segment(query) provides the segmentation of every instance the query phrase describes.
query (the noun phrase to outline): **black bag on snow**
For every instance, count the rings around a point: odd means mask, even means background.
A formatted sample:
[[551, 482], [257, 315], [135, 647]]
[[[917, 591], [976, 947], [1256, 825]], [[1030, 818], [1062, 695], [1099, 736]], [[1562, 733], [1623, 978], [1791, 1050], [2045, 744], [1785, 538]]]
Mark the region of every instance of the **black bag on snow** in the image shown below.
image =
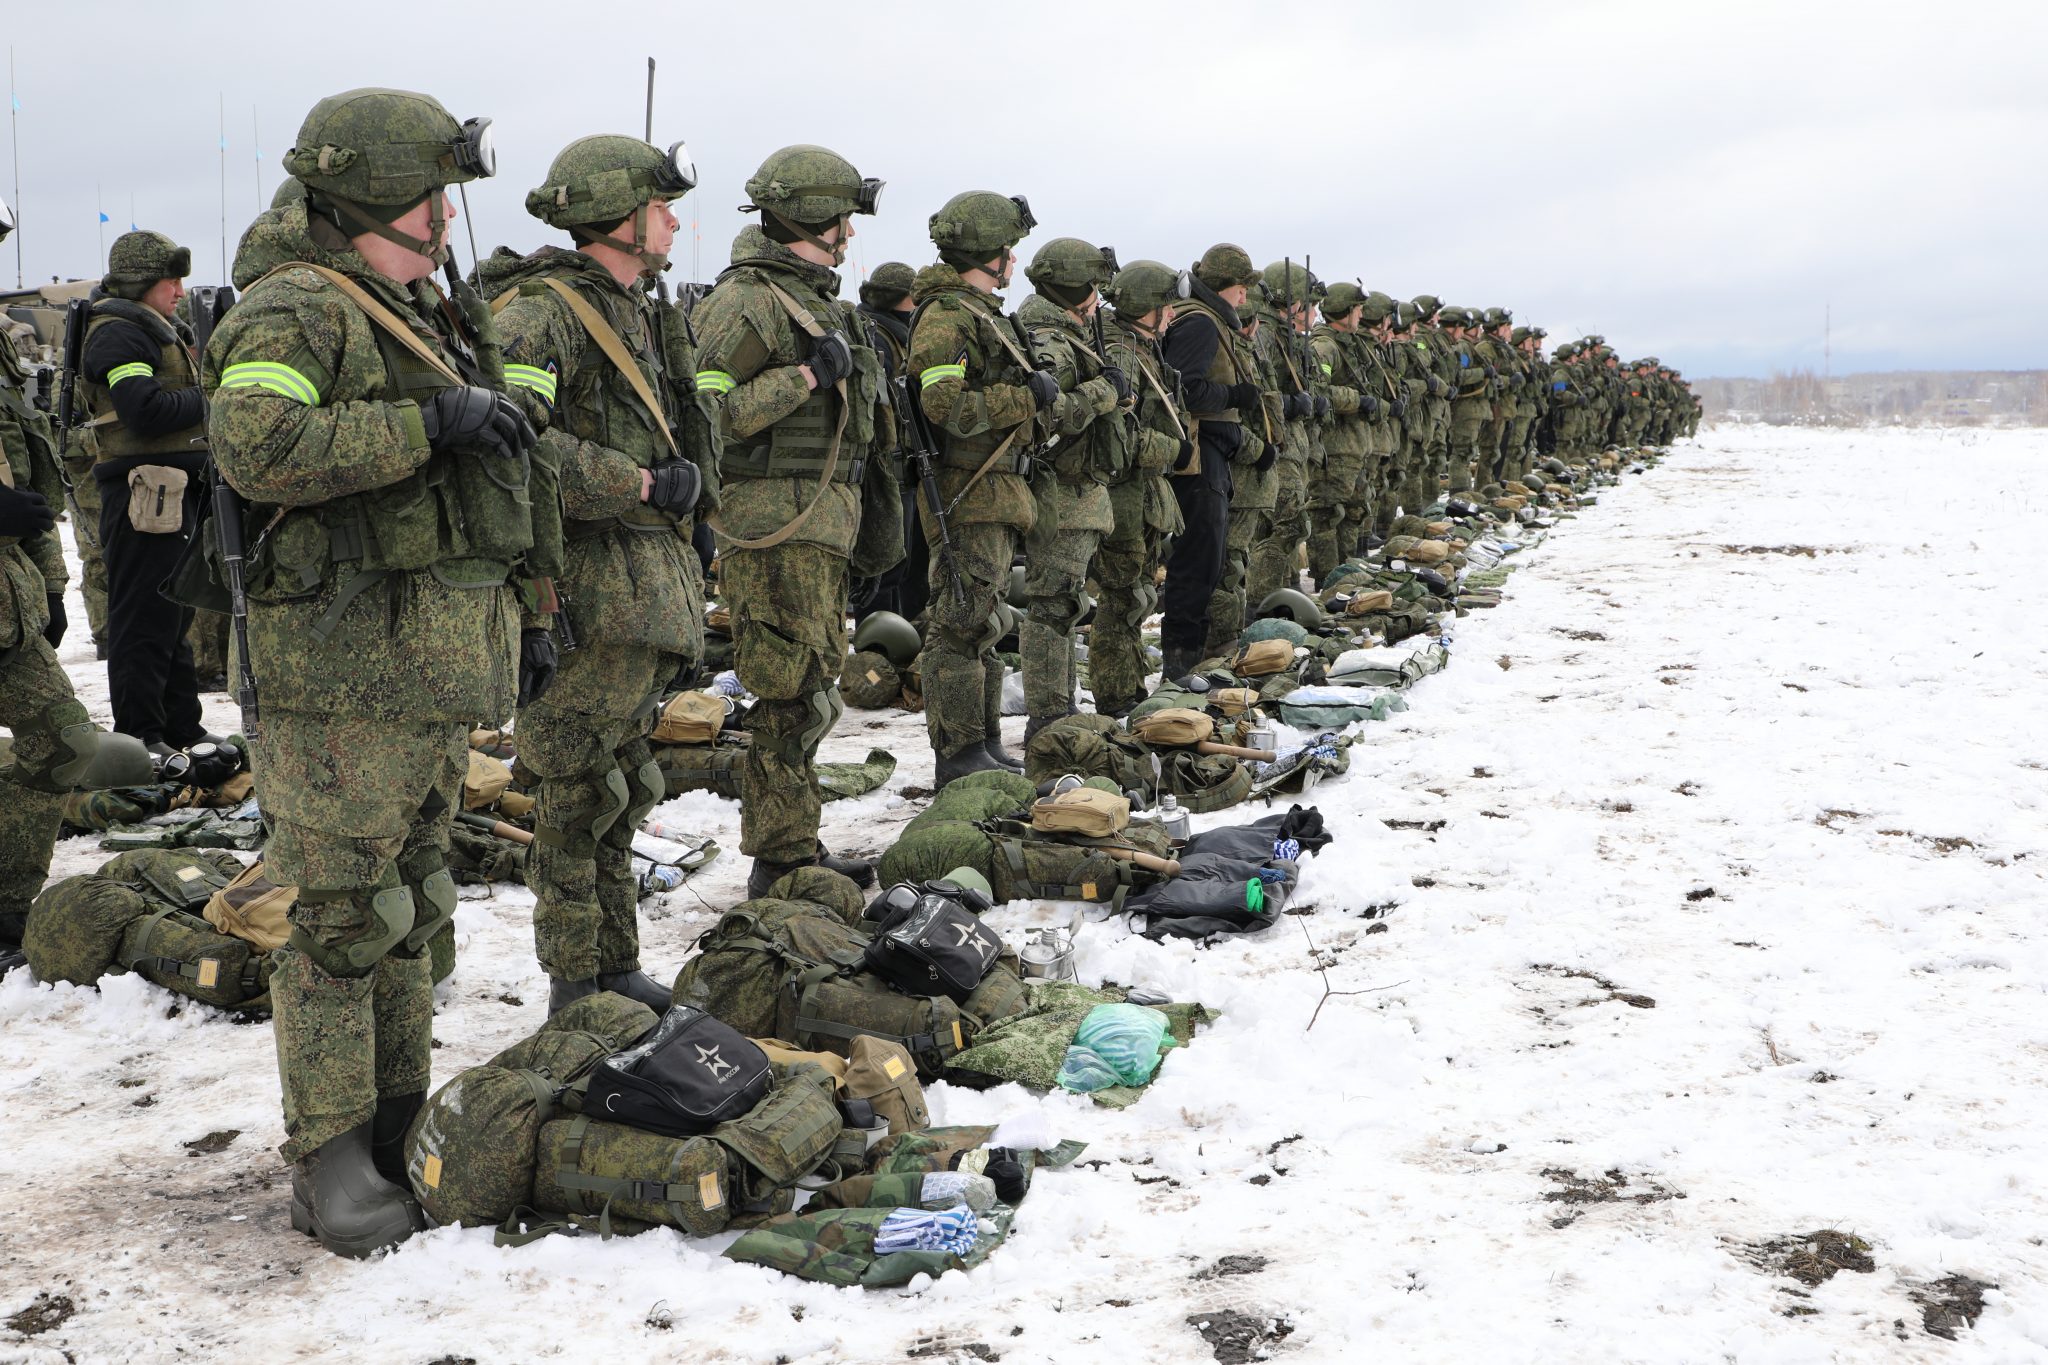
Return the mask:
[[605, 1058], [592, 1071], [581, 1110], [593, 1117], [668, 1136], [690, 1136], [708, 1133], [720, 1123], [746, 1115], [766, 1094], [772, 1079], [770, 1060], [757, 1044], [714, 1016], [689, 1006], [675, 1006], [663, 1015], [656, 1027], [635, 1046]]
[[883, 921], [864, 951], [864, 966], [898, 989], [912, 995], [942, 995], [963, 1004], [994, 968], [1003, 948], [1002, 940], [956, 899], [929, 889], [918, 895], [914, 903]]

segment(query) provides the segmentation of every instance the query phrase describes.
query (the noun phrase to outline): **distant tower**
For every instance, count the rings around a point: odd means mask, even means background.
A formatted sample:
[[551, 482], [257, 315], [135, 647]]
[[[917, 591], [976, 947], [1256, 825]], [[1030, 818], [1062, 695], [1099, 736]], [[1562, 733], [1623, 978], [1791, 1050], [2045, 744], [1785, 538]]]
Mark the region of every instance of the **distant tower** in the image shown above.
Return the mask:
[[1824, 324], [1824, 383], [1831, 381], [1831, 300], [1825, 305]]

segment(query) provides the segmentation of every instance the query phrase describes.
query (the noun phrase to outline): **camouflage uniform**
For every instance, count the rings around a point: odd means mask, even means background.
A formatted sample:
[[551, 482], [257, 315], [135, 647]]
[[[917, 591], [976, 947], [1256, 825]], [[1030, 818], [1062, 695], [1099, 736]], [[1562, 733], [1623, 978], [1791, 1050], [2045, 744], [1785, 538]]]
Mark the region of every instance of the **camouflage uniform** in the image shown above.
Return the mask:
[[[444, 862], [471, 727], [502, 724], [513, 706], [520, 618], [510, 577], [534, 538], [525, 476], [533, 432], [503, 395], [488, 315], [472, 293], [457, 295], [476, 346], [455, 331], [431, 283], [398, 284], [371, 268], [350, 237], [371, 233], [432, 250], [390, 224], [410, 204], [445, 208], [442, 186], [477, 175], [464, 160], [470, 133], [427, 96], [362, 89], [316, 104], [284, 165], [320, 197], [271, 211], [243, 237], [235, 277], [255, 281], [213, 335], [206, 366], [212, 447], [219, 472], [249, 504], [248, 637], [263, 710], [252, 765], [269, 832], [265, 858], [274, 878], [301, 888], [271, 984], [296, 1226], [351, 1255], [405, 1236], [399, 1192], [358, 1167], [347, 1190], [319, 1184], [377, 1130], [387, 1180], [396, 1173], [398, 1140], [429, 1082], [432, 1005], [428, 942], [453, 919], [456, 889]], [[316, 266], [348, 279], [465, 383], [455, 384]]]
[[1172, 300], [1177, 274], [1156, 261], [1135, 261], [1121, 269], [1104, 293], [1118, 310], [1106, 333], [1111, 361], [1132, 381], [1135, 417], [1130, 434], [1130, 459], [1108, 487], [1115, 523], [1100, 545], [1092, 569], [1098, 597], [1090, 638], [1089, 675], [1097, 712], [1122, 715], [1145, 698], [1144, 680], [1150, 672], [1142, 637], [1142, 625], [1159, 603], [1155, 577], [1165, 560], [1169, 543], [1182, 527], [1181, 513], [1165, 473], [1190, 451], [1192, 434], [1173, 397], [1173, 384], [1165, 378], [1157, 334], [1142, 331], [1136, 321]]
[[1489, 403], [1481, 429], [1475, 461], [1474, 482], [1480, 486], [1497, 483], [1502, 479], [1501, 459], [1521, 371], [1517, 355], [1496, 330], [1511, 321], [1511, 313], [1506, 309], [1492, 308], [1473, 315], [1479, 329], [1471, 344], [1476, 362], [1494, 371], [1489, 387]]
[[1367, 534], [1377, 532], [1384, 536], [1391, 524], [1403, 445], [1403, 428], [1395, 406], [1403, 394], [1394, 369], [1399, 361], [1391, 345], [1384, 343], [1386, 325], [1398, 304], [1381, 291], [1370, 291], [1362, 307], [1360, 328], [1344, 341], [1354, 355], [1354, 372], [1375, 401], [1368, 406], [1366, 419], [1367, 455], [1361, 466], [1356, 495], [1361, 517], [1353, 549], [1345, 554], [1346, 559], [1363, 551]]
[[1438, 500], [1450, 464], [1449, 443], [1453, 391], [1458, 387], [1459, 347], [1435, 320], [1442, 306], [1434, 296], [1422, 295], [1413, 301], [1418, 311], [1415, 343], [1417, 359], [1423, 361], [1427, 394], [1425, 402], [1426, 421], [1421, 430], [1418, 489], [1419, 501], [1412, 510], [1418, 513]]
[[1280, 476], [1277, 467], [1288, 439], [1289, 390], [1278, 327], [1264, 326], [1251, 298], [1240, 312], [1247, 367], [1261, 391], [1260, 421], [1246, 423], [1246, 449], [1256, 452], [1234, 472], [1223, 573], [1210, 602], [1205, 656], [1214, 657], [1232, 652], [1245, 623], [1252, 549], [1270, 533], [1279, 496]]
[[1282, 261], [1267, 266], [1261, 287], [1254, 287], [1264, 353], [1280, 383], [1286, 435], [1274, 469], [1274, 501], [1267, 527], [1250, 548], [1244, 595], [1248, 604], [1257, 604], [1278, 588], [1298, 586], [1297, 554], [1309, 535], [1308, 491], [1311, 481], [1320, 475], [1325, 461], [1321, 427], [1332, 406], [1327, 394], [1322, 393], [1320, 375], [1308, 360], [1305, 332], [1295, 327], [1297, 317], [1305, 327], [1313, 307], [1313, 287], [1307, 271]]
[[[741, 845], [760, 871], [811, 863], [820, 856], [816, 750], [844, 710], [836, 681], [847, 653], [845, 619], [849, 569], [862, 518], [864, 463], [874, 450], [893, 446], [891, 430], [878, 427], [882, 364], [848, 306], [838, 300], [839, 278], [833, 269], [807, 261], [759, 226], [749, 226], [733, 242], [730, 265], [693, 315], [698, 341], [697, 388], [715, 397], [722, 413], [721, 509], [712, 524], [720, 539], [719, 593], [730, 610], [738, 679], [759, 699], [750, 714], [751, 741], [742, 770]], [[823, 148], [796, 147], [775, 153], [747, 185], [766, 221], [828, 227], [853, 212], [852, 167]], [[810, 387], [800, 366], [821, 364], [825, 345], [809, 328], [842, 336], [851, 357], [843, 383]], [[844, 193], [806, 195], [783, 186], [819, 187], [845, 178]], [[792, 314], [797, 308], [813, 320], [808, 328]]]
[[1045, 724], [1073, 713], [1076, 682], [1075, 631], [1085, 611], [1085, 582], [1103, 536], [1114, 527], [1108, 480], [1123, 471], [1129, 452], [1119, 393], [1092, 347], [1092, 336], [1062, 302], [1046, 296], [1046, 291], [1062, 291], [1084, 306], [1111, 272], [1097, 249], [1078, 239], [1058, 237], [1037, 252], [1028, 275], [1041, 292], [1026, 299], [1016, 315], [1030, 337], [1033, 362], [1056, 378], [1061, 392], [1052, 409], [1058, 444], [1040, 461], [1031, 481], [1036, 513], [1025, 543], [1027, 615], [1019, 634], [1029, 736]]
[[[997, 738], [1003, 665], [993, 651], [1004, 630], [997, 609], [1008, 586], [1010, 565], [1038, 516], [1028, 474], [1041, 439], [1040, 411], [1050, 412], [1049, 422], [1095, 403], [1094, 395], [1054, 394], [1042, 405], [1029, 385], [1034, 363], [1023, 327], [1000, 310], [1000, 300], [968, 283], [961, 272], [999, 261], [1030, 230], [1029, 213], [1020, 208], [1006, 215], [1000, 205], [1014, 202], [988, 192], [968, 192], [953, 199], [931, 218], [932, 235], [943, 259], [919, 271], [912, 294], [919, 307], [912, 325], [908, 367], [919, 401], [940, 445], [936, 483], [945, 502], [959, 584], [957, 592], [941, 556], [931, 509], [920, 503], [920, 520], [933, 553], [926, 639], [919, 661], [930, 741], [943, 773], [984, 769], [995, 761], [986, 757], [985, 742]], [[983, 762], [969, 751], [984, 747]]]
[[1378, 401], [1359, 370], [1355, 332], [1333, 325], [1327, 318], [1341, 318], [1361, 308], [1365, 295], [1354, 284], [1338, 283], [1321, 302], [1324, 319], [1311, 334], [1313, 353], [1334, 414], [1323, 434], [1324, 462], [1311, 489], [1313, 525], [1309, 540], [1309, 571], [1319, 585], [1341, 561], [1354, 554], [1360, 526], [1368, 513], [1357, 493], [1370, 448], [1366, 420]]
[[1403, 406], [1394, 471], [1388, 476], [1391, 495], [1384, 504], [1386, 525], [1374, 527], [1384, 536], [1391, 527], [1391, 507], [1397, 503], [1404, 512], [1416, 513], [1429, 504], [1434, 486], [1427, 460], [1427, 430], [1432, 419], [1430, 399], [1431, 355], [1428, 343], [1414, 333], [1418, 314], [1411, 303], [1396, 303], [1393, 312], [1393, 329], [1384, 364], [1393, 377], [1395, 393]]
[[[642, 497], [643, 473], [682, 459], [696, 468], [683, 485], [693, 491], [716, 478], [716, 453], [708, 420], [694, 390], [695, 358], [680, 311], [655, 304], [644, 281], [630, 289], [584, 252], [545, 247], [523, 258], [504, 248], [478, 268], [481, 291], [496, 301], [508, 384], [539, 427], [543, 464], [559, 471], [565, 545], [557, 589], [578, 648], [561, 654], [558, 673], [542, 695], [521, 705], [517, 723], [520, 761], [538, 776], [534, 843], [525, 876], [536, 897], [533, 917], [537, 958], [554, 981], [620, 989], [639, 968], [638, 893], [629, 847], [640, 822], [666, 793], [648, 741], [653, 715], [670, 680], [694, 668], [703, 651], [704, 592], [701, 563], [691, 543], [694, 507], [658, 506]], [[661, 152], [632, 138], [598, 136], [573, 143], [556, 158], [545, 185], [528, 196], [529, 211], [552, 225], [594, 237], [630, 218], [644, 251], [644, 211], [682, 192], [683, 184], [663, 180]], [[662, 410], [654, 414], [556, 286], [568, 288], [623, 345]], [[608, 179], [622, 181], [615, 194], [591, 194]]]

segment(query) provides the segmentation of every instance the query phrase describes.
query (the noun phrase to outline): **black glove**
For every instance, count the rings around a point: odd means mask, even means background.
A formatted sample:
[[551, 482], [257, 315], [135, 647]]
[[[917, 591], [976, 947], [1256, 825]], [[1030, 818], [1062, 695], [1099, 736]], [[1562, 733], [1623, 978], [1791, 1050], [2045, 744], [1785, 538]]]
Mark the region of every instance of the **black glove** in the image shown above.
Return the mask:
[[1179, 444], [1179, 449], [1171, 467], [1172, 471], [1177, 473], [1186, 471], [1191, 464], [1195, 450], [1195, 446], [1193, 442], [1187, 439], [1182, 439]]
[[541, 628], [525, 628], [521, 634], [518, 680], [517, 706], [523, 707], [543, 696], [554, 680], [560, 663], [552, 630]]
[[1036, 410], [1042, 411], [1051, 407], [1061, 392], [1056, 376], [1045, 370], [1034, 370], [1026, 377], [1025, 386], [1029, 389]]
[[1367, 420], [1377, 420], [1382, 408], [1382, 404], [1375, 394], [1362, 394], [1360, 402], [1360, 409]]
[[1258, 406], [1261, 401], [1260, 391], [1257, 385], [1248, 381], [1233, 384], [1228, 387], [1226, 398], [1227, 406], [1234, 408], [1250, 408]]
[[26, 538], [48, 531], [55, 526], [55, 514], [44, 495], [30, 490], [20, 490], [0, 485], [0, 536]]
[[1390, 405], [1390, 411], [1395, 419], [1404, 419], [1407, 411], [1407, 403], [1405, 399], [1394, 399]]
[[1119, 403], [1125, 403], [1131, 400], [1133, 393], [1131, 381], [1122, 369], [1113, 365], [1104, 365], [1101, 370], [1101, 376], [1109, 381], [1117, 392]]
[[826, 389], [851, 375], [854, 369], [854, 361], [849, 341], [842, 331], [835, 329], [813, 340], [811, 354], [807, 361], [818, 389]]
[[44, 632], [44, 638], [52, 649], [59, 647], [68, 627], [62, 592], [52, 591], [47, 594], [49, 620]]
[[1446, 390], [1446, 384], [1439, 376], [1432, 374], [1427, 377], [1427, 392], [1432, 397], [1442, 397]]
[[1326, 417], [1332, 412], [1332, 406], [1328, 396], [1317, 394], [1315, 398], [1315, 417], [1320, 418]]
[[537, 440], [537, 433], [514, 402], [505, 395], [487, 388], [469, 386], [440, 389], [419, 409], [429, 444], [437, 453], [459, 447], [475, 447], [496, 458], [516, 459], [529, 452]]
[[1492, 380], [1498, 377], [1497, 368], [1491, 365], [1485, 365], [1484, 370], [1487, 379]]
[[1299, 391], [1286, 396], [1285, 407], [1285, 416], [1287, 420], [1299, 420], [1313, 417], [1315, 410], [1314, 396], [1306, 391]]
[[701, 491], [701, 475], [696, 465], [686, 460], [677, 459], [660, 462], [651, 471], [651, 484], [646, 499], [648, 505], [678, 517], [685, 516], [694, 509]]
[[1264, 446], [1253, 466], [1254, 472], [1263, 473], [1272, 469], [1277, 461], [1281, 447], [1268, 441]]

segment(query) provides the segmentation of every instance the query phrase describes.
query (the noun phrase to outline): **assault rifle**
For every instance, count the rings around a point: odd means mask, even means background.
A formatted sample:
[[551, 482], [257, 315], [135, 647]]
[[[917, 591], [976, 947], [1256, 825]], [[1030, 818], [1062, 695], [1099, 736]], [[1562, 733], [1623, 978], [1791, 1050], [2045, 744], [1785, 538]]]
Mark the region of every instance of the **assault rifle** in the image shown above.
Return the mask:
[[956, 558], [946, 513], [935, 472], [939, 449], [927, 417], [911, 391], [909, 374], [905, 372], [894, 376], [899, 430], [905, 452], [916, 465], [921, 494], [930, 511], [937, 541], [941, 565], [946, 574], [956, 605], [965, 609], [968, 598]]
[[[245, 509], [243, 501], [210, 460], [212, 522], [229, 598], [238, 669], [236, 698], [242, 714], [243, 734], [252, 742], [260, 737], [260, 707], [257, 684], [250, 656], [246, 586]], [[236, 295], [230, 286], [204, 287], [191, 291], [191, 318], [199, 367], [203, 375], [206, 347], [217, 322], [233, 303]]]

